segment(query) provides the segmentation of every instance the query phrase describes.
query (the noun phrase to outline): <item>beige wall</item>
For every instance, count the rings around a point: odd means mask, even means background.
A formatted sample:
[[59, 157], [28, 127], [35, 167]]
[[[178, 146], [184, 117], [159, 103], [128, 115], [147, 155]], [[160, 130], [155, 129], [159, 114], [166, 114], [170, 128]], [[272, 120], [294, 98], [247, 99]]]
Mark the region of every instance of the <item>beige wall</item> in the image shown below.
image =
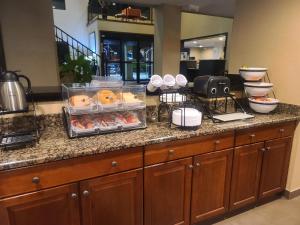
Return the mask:
[[[300, 93], [299, 58], [300, 44], [299, 37], [300, 33], [299, 26], [299, 22], [300, 0], [283, 1], [271, 0], [238, 0], [233, 27], [232, 41], [229, 67], [230, 71], [236, 73], [241, 65], [256, 66], [263, 66], [269, 68], [270, 79], [274, 84], [277, 97], [283, 102], [291, 103], [300, 105]], [[296, 137], [293, 146], [287, 189], [291, 191], [300, 188], [300, 128], [297, 128]]]
[[162, 75], [167, 73], [172, 74], [179, 74], [180, 52], [180, 40], [181, 28], [179, 25], [181, 22], [181, 18], [180, 7], [176, 6], [162, 5], [155, 8], [155, 15], [154, 19], [155, 23], [154, 48], [154, 67], [155, 73]]
[[31, 0], [21, 1], [17, 0], [0, 0], [0, 18], [2, 29], [4, 48], [7, 66], [8, 70], [19, 70], [30, 78], [33, 86], [58, 86], [58, 75], [56, 49], [54, 38], [52, 7], [52, 0], [46, 0], [41, 1]]

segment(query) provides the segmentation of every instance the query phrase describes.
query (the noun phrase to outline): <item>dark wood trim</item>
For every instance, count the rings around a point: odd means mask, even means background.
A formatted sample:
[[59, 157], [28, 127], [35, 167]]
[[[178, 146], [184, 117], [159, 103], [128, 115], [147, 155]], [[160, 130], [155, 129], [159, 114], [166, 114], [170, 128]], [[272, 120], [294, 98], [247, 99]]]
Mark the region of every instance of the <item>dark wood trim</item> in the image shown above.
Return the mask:
[[197, 40], [201, 39], [205, 39], [221, 36], [225, 36], [226, 40], [225, 39], [224, 54], [224, 60], [226, 60], [226, 55], [227, 57], [226, 51], [227, 53], [228, 37], [228, 32], [224, 32], [226, 33], [220, 33], [211, 35], [196, 37], [185, 39], [181, 39], [181, 49], [184, 49], [184, 43], [185, 41], [189, 41], [197, 39]]

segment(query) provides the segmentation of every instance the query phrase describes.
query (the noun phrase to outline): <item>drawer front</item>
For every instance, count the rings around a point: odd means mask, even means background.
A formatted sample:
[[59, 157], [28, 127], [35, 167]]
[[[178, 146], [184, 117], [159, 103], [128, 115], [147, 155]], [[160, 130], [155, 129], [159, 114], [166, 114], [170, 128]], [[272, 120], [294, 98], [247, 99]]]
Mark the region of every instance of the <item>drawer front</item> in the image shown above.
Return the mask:
[[280, 124], [267, 127], [263, 127], [247, 129], [238, 131], [236, 133], [236, 146], [249, 144], [264, 141], [283, 137], [292, 136], [294, 132], [296, 124], [295, 122], [287, 122], [289, 123]]
[[0, 172], [0, 198], [33, 191], [56, 186], [68, 183], [104, 175], [111, 174], [128, 170], [142, 167], [143, 163], [142, 148], [136, 148], [120, 152], [104, 153], [99, 155], [59, 161], [57, 162], [48, 163], [41, 165]]
[[181, 140], [172, 142], [168, 142], [160, 144], [150, 145], [145, 147], [145, 166], [163, 162], [174, 160], [191, 156], [224, 149], [233, 147], [234, 143], [234, 136], [233, 132], [229, 132], [221, 135], [208, 136], [193, 138], [185, 140]]

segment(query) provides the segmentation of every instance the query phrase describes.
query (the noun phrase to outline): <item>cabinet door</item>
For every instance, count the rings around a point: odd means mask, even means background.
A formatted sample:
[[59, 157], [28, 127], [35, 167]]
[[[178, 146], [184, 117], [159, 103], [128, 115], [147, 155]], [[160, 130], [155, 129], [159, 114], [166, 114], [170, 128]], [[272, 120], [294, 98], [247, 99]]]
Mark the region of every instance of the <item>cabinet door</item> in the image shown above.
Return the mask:
[[230, 206], [230, 211], [247, 205], [256, 202], [258, 194], [259, 182], [260, 177], [263, 152], [265, 150], [264, 143], [260, 143], [256, 144], [248, 145], [235, 148], [234, 153], [234, 157], [232, 177], [231, 187]]
[[266, 142], [266, 150], [264, 154], [263, 161], [261, 179], [260, 189], [259, 196], [260, 198], [264, 198], [275, 194], [284, 190], [285, 188], [288, 171], [291, 150], [292, 138], [288, 137], [289, 138], [284, 138]]
[[229, 203], [229, 194], [231, 174], [232, 161], [233, 149], [197, 156], [195, 157], [194, 162], [193, 187], [192, 185], [192, 208], [191, 217], [192, 224], [205, 220], [224, 213], [227, 211]]
[[71, 184], [36, 192], [17, 196], [0, 200], [0, 220], [1, 225], [80, 225], [79, 211], [78, 192], [77, 184]]
[[143, 182], [142, 169], [141, 169], [93, 179], [81, 182], [80, 186], [82, 205], [82, 211], [83, 225], [142, 225], [143, 221], [143, 190], [142, 185]]
[[144, 187], [145, 201], [145, 225], [189, 225], [191, 184], [192, 168], [192, 157], [187, 159], [179, 160], [167, 163], [157, 165], [145, 168], [145, 183]]

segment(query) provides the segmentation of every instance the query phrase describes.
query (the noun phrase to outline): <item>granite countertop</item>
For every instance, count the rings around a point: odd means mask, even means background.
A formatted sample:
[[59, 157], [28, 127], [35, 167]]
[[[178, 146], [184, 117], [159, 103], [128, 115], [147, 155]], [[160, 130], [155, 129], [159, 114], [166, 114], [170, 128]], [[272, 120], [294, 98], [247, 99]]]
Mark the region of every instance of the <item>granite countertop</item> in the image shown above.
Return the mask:
[[276, 112], [266, 115], [256, 114], [255, 118], [241, 121], [214, 124], [211, 120], [204, 120], [200, 129], [193, 131], [185, 131], [178, 128], [170, 128], [167, 123], [150, 123], [146, 129], [95, 136], [75, 139], [69, 139], [63, 127], [61, 126], [49, 126], [43, 131], [39, 143], [34, 147], [30, 147], [14, 150], [0, 150], [0, 171], [33, 165], [49, 162], [102, 153], [112, 151], [120, 150], [131, 147], [143, 146], [151, 144], [188, 138], [203, 135], [210, 135], [234, 130], [273, 124], [290, 121], [300, 120], [300, 106], [282, 104]]

